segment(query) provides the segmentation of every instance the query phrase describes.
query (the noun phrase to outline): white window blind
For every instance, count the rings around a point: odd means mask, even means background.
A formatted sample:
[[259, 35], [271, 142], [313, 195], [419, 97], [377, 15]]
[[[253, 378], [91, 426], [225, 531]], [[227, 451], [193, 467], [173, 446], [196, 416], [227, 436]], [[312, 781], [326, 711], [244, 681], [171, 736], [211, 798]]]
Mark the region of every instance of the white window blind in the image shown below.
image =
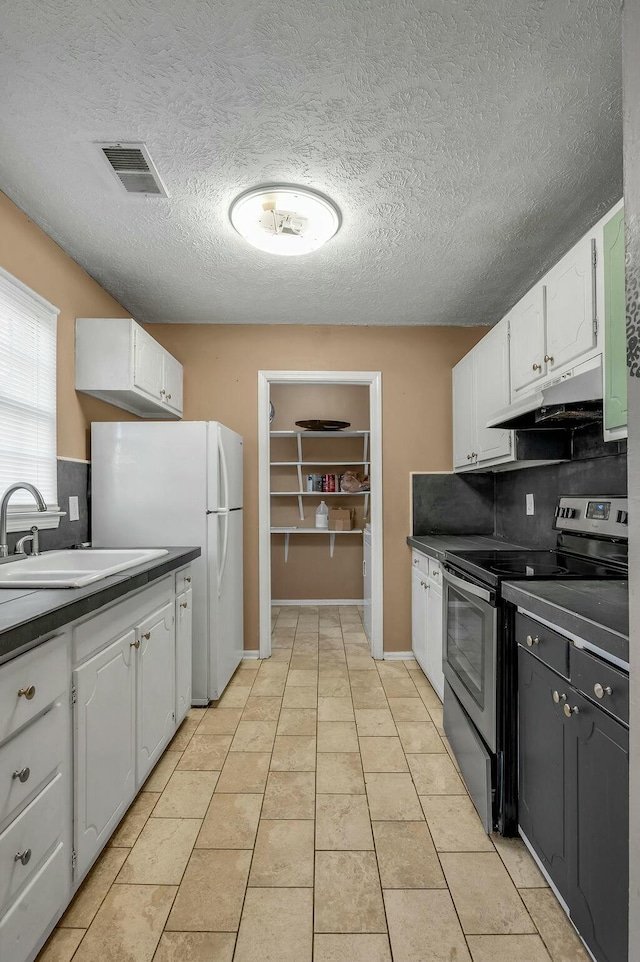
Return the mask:
[[[40, 490], [49, 507], [57, 509], [56, 418], [56, 326], [58, 310], [0, 268], [0, 495], [10, 485], [19, 481], [29, 481]], [[33, 499], [27, 492], [15, 492], [10, 503], [12, 511], [34, 507]]]

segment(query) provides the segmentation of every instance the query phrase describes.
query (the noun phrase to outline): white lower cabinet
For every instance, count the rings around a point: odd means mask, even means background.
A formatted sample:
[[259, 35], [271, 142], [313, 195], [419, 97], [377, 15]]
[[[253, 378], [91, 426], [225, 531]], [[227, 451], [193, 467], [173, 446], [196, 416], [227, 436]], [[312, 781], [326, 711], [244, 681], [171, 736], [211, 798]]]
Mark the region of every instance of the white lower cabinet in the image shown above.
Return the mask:
[[443, 650], [443, 635], [441, 569], [439, 563], [414, 550], [412, 556], [412, 648], [414, 656], [440, 698], [444, 697]]
[[135, 629], [130, 629], [73, 672], [74, 699], [75, 783], [75, 845], [78, 875], [83, 876], [122, 818], [136, 792], [135, 751]]
[[190, 576], [188, 567], [118, 601], [73, 624], [60, 634], [0, 668], [0, 962], [32, 962], [74, 893], [117, 826], [191, 705], [191, 603]]

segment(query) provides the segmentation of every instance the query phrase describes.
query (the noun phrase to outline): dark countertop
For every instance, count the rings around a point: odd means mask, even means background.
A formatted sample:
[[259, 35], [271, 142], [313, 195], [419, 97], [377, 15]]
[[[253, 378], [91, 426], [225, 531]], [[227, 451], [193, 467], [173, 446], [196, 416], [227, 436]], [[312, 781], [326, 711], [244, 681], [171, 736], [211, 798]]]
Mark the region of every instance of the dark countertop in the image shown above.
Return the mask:
[[0, 588], [0, 665], [36, 645], [40, 637], [83, 617], [116, 600], [163, 577], [170, 572], [199, 557], [201, 553], [200, 547], [174, 547], [168, 549], [168, 554], [110, 576], [82, 588], [42, 589]]
[[503, 582], [502, 595], [504, 599], [559, 628], [576, 636], [625, 662], [629, 663], [629, 629], [628, 582], [623, 580], [595, 581], [582, 580], [566, 581], [515, 582]]
[[493, 550], [518, 548], [523, 546], [490, 536], [424, 535], [426, 536], [407, 536], [407, 544], [411, 547], [440, 562], [444, 561], [446, 551], [456, 551], [482, 549]]

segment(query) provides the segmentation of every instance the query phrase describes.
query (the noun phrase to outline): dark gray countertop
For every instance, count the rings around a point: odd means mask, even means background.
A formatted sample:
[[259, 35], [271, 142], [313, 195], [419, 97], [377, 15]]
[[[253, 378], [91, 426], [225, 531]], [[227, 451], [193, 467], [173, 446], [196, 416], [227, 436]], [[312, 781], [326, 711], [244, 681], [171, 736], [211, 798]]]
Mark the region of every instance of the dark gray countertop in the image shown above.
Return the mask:
[[595, 581], [582, 580], [566, 581], [508, 582], [502, 583], [502, 595], [504, 599], [591, 644], [629, 663], [629, 631], [628, 582], [623, 580]]
[[47, 589], [13, 589], [0, 588], [0, 664], [33, 647], [40, 637], [91, 613], [115, 600], [156, 580], [200, 556], [202, 550], [198, 547], [174, 547], [168, 549], [168, 554], [81, 588]]
[[518, 548], [522, 546], [489, 536], [427, 535], [423, 536], [407, 536], [407, 544], [413, 548], [440, 562], [444, 561], [446, 551], [485, 549], [489, 550]]

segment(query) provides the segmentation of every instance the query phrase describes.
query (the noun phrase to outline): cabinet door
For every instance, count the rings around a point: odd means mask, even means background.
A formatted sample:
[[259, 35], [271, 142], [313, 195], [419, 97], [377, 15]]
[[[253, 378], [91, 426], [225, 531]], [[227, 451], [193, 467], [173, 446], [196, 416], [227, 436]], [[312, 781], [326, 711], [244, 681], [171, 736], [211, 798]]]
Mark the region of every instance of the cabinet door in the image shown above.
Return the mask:
[[176, 601], [176, 724], [180, 724], [191, 707], [192, 660], [192, 589], [188, 590], [179, 595]]
[[544, 357], [546, 352], [545, 331], [544, 288], [542, 284], [538, 284], [514, 307], [508, 316], [510, 331], [509, 349], [510, 353], [511, 400], [534, 389], [534, 385], [546, 375]]
[[579, 713], [573, 713], [567, 721], [567, 730], [571, 732], [574, 749], [566, 779], [572, 816], [569, 822], [574, 842], [571, 853], [571, 882], [569, 903], [571, 918], [594, 955], [601, 962], [626, 962], [628, 955], [627, 928], [628, 924], [629, 846], [628, 826], [629, 810], [629, 732], [625, 727], [571, 689], [568, 694], [570, 707], [579, 707]]
[[425, 674], [428, 670], [427, 647], [427, 617], [429, 594], [429, 589], [427, 579], [417, 568], [412, 568], [412, 649], [415, 657]]
[[604, 427], [610, 430], [627, 426], [627, 374], [626, 349], [625, 257], [624, 212], [621, 208], [603, 227], [603, 250], [605, 349], [604, 355], [605, 373]]
[[135, 675], [133, 654], [136, 635], [131, 629], [73, 672], [73, 684], [76, 690], [74, 712], [75, 772], [75, 847], [77, 855], [77, 874], [83, 875], [126, 811], [135, 793]]
[[479, 463], [507, 457], [511, 450], [511, 430], [486, 427], [487, 421], [501, 409], [510, 403], [509, 343], [507, 322], [501, 322], [478, 343], [473, 352], [475, 368], [474, 385], [474, 402], [473, 407], [476, 424], [476, 449]]
[[134, 385], [138, 388], [157, 400], [163, 400], [164, 360], [164, 350], [150, 335], [137, 325], [134, 325]]
[[475, 445], [475, 420], [473, 416], [474, 378], [474, 370], [473, 353], [470, 353], [453, 368], [453, 449], [454, 467], [468, 467], [473, 460], [472, 455], [476, 450]]
[[183, 369], [181, 364], [169, 353], [165, 352], [163, 359], [164, 370], [163, 383], [165, 393], [163, 396], [167, 406], [178, 413], [182, 414], [183, 408]]
[[429, 594], [427, 616], [427, 669], [426, 673], [433, 687], [440, 699], [444, 700], [443, 644], [443, 630], [442, 593], [430, 585], [428, 590]]
[[580, 241], [546, 276], [546, 318], [548, 374], [592, 356], [596, 347], [595, 318], [595, 279], [594, 248], [592, 238], [588, 236]]
[[140, 643], [137, 653], [137, 784], [141, 785], [159, 757], [175, 729], [175, 628], [174, 603], [170, 602], [146, 619], [137, 627], [137, 637]]
[[519, 679], [519, 824], [565, 901], [568, 893], [568, 877], [567, 832], [573, 829], [566, 825], [565, 771], [567, 762], [567, 735], [561, 699], [559, 704], [554, 703], [553, 692], [557, 691], [560, 696], [567, 694], [568, 683], [520, 647], [518, 653]]

